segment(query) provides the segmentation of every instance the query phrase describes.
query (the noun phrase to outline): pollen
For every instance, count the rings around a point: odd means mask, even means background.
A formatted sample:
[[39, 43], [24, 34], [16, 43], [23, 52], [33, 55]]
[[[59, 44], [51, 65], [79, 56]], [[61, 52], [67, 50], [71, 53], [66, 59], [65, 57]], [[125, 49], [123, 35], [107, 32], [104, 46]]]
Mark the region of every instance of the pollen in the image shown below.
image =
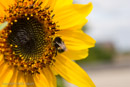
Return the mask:
[[[44, 8], [41, 8], [42, 2], [40, 3], [35, 0], [25, 0], [27, 1], [21, 0], [17, 0], [17, 4], [13, 5], [15, 6], [10, 6], [10, 8], [5, 10], [7, 14], [5, 20], [5, 16], [4, 18], [0, 18], [0, 22], [8, 21], [8, 26], [1, 31], [0, 32], [0, 53], [4, 55], [4, 58], [6, 62], [8, 62], [9, 65], [13, 66], [19, 70], [24, 72], [33, 74], [35, 73], [39, 73], [39, 69], [41, 69], [47, 66], [48, 66], [52, 65], [55, 61], [55, 57], [57, 53], [56, 49], [52, 43], [56, 32], [59, 31], [57, 26], [55, 22], [53, 22], [52, 11], [49, 10], [49, 7]], [[26, 3], [29, 2], [29, 4]]]

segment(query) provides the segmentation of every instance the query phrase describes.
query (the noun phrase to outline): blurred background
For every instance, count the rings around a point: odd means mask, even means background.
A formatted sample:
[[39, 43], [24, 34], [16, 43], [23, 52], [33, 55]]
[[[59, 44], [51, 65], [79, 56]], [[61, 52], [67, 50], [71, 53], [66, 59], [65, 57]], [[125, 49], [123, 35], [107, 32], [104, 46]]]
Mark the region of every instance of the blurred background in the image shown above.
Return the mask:
[[[86, 59], [78, 61], [76, 61], [89, 75], [97, 87], [130, 87], [130, 37], [130, 4], [129, 6], [130, 1], [128, 0], [74, 0], [74, 3], [78, 3], [85, 4], [89, 2], [92, 2], [94, 7], [92, 12], [91, 13], [87, 18], [89, 20], [87, 24], [83, 27], [83, 31], [95, 39], [96, 41], [97, 42], [95, 47], [90, 49], [89, 54], [89, 55]], [[58, 80], [58, 87], [77, 87], [73, 85], [68, 83], [59, 76], [57, 76]]]

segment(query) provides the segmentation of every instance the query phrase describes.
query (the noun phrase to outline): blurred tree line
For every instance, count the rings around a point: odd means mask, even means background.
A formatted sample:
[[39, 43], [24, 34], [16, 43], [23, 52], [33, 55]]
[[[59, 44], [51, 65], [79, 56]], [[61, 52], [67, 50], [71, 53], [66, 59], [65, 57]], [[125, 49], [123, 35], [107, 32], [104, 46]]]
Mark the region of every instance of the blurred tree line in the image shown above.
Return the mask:
[[102, 62], [111, 62], [113, 57], [115, 53], [114, 49], [108, 48], [106, 47], [105, 49], [104, 45], [102, 48], [102, 45], [98, 44], [100, 45], [96, 45], [94, 48], [90, 48], [89, 51], [89, 56], [86, 58], [85, 59], [76, 61], [79, 65], [81, 63], [85, 63], [88, 64], [86, 63], [90, 64], [88, 63]]

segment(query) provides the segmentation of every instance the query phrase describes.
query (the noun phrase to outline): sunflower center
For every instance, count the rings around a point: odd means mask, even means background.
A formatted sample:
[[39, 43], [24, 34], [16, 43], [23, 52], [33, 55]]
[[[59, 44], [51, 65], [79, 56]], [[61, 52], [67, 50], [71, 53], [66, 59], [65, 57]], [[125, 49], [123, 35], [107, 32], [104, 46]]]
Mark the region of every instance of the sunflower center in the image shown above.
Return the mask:
[[25, 16], [25, 18], [21, 18], [17, 19], [17, 22], [14, 22], [12, 26], [11, 25], [11, 29], [12, 33], [9, 35], [7, 41], [8, 39], [8, 43], [13, 45], [17, 47], [14, 47], [12, 48], [14, 52], [18, 55], [22, 55], [23, 57], [26, 61], [30, 59], [30, 58], [34, 59], [42, 57], [44, 55], [42, 55], [46, 44], [45, 43], [45, 34], [43, 25], [35, 18], [34, 17], [30, 17], [29, 21]]
[[57, 49], [53, 43], [54, 42], [55, 34], [58, 30], [59, 31], [58, 27], [54, 21], [52, 20], [54, 16], [54, 14], [51, 14], [52, 12], [48, 7], [42, 8], [41, 7], [42, 2], [40, 3], [35, 0], [27, 0], [27, 2], [23, 0], [19, 0], [16, 2], [18, 3], [13, 6], [9, 6], [11, 7], [5, 11], [9, 14], [5, 16], [6, 17], [0, 19], [0, 22], [3, 22], [8, 21], [8, 26], [1, 31], [0, 34], [0, 54], [1, 52], [4, 56], [4, 60], [9, 64], [24, 72], [31, 73], [39, 73], [38, 70], [50, 65], [52, 65], [55, 61], [55, 57], [57, 54]]

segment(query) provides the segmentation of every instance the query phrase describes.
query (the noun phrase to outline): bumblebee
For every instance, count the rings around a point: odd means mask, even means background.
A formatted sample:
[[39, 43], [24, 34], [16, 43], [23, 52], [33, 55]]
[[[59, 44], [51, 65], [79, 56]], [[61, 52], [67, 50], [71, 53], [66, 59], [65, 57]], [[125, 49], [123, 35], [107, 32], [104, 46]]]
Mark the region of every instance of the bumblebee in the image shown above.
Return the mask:
[[56, 49], [56, 51], [60, 52], [58, 53], [64, 53], [62, 52], [66, 51], [66, 47], [64, 43], [60, 37], [56, 37], [53, 42], [54, 45]]

